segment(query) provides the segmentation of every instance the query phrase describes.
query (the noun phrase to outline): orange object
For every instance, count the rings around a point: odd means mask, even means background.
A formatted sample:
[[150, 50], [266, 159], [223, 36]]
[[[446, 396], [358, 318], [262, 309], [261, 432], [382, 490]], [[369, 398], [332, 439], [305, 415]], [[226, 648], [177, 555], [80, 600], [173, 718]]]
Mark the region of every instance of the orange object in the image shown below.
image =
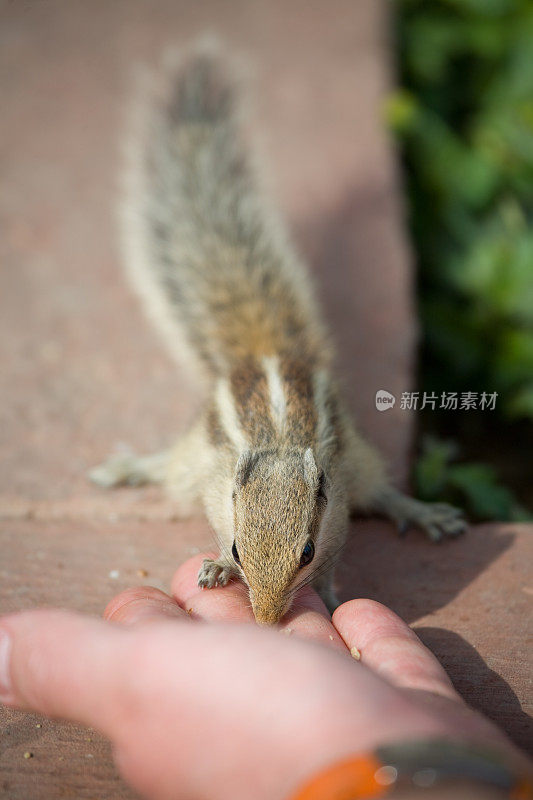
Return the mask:
[[[292, 796], [289, 800], [362, 800], [374, 798], [385, 797], [396, 782], [398, 775], [396, 768], [390, 765], [385, 765], [374, 754], [366, 754], [361, 756], [351, 758], [328, 767], [310, 780]], [[518, 778], [514, 787], [509, 789], [509, 800], [533, 800], [533, 785], [530, 778]]]
[[381, 797], [385, 795], [391, 782], [383, 772], [383, 765], [373, 754], [367, 754], [335, 764], [312, 778], [309, 782], [294, 795], [290, 800], [358, 800], [358, 798], [368, 798]]
[[517, 784], [511, 793], [511, 800], [533, 800], [533, 781], [528, 778], [524, 778]]

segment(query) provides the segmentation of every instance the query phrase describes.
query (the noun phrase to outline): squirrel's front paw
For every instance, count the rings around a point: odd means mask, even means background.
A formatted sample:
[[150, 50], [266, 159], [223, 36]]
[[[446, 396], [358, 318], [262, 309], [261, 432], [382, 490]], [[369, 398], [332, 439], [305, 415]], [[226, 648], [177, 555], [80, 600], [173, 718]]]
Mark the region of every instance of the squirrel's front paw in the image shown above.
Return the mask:
[[198, 586], [202, 588], [212, 588], [216, 586], [225, 586], [236, 573], [234, 568], [225, 562], [221, 561], [217, 561], [210, 559], [205, 559], [198, 573]]

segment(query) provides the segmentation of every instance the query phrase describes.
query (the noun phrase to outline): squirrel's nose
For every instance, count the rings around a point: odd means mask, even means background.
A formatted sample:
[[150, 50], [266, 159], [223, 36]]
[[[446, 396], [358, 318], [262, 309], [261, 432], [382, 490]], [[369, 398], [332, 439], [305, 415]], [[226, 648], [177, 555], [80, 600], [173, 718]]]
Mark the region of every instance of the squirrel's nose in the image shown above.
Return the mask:
[[259, 612], [254, 610], [254, 614], [257, 624], [265, 626], [274, 625], [280, 621], [282, 614], [273, 613], [269, 612]]
[[252, 608], [256, 622], [260, 625], [274, 625], [279, 622], [283, 615], [285, 610], [284, 606], [280, 606], [277, 604], [266, 604], [262, 602], [254, 602], [252, 599]]

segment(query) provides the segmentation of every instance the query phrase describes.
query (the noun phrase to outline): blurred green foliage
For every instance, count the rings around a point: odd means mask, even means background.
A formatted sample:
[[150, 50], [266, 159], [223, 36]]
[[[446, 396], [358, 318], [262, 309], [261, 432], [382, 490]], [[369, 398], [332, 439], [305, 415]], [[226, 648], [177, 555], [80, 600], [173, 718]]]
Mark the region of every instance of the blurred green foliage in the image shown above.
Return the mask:
[[465, 509], [473, 519], [524, 521], [531, 519], [531, 515], [523, 506], [518, 503], [513, 492], [499, 483], [495, 469], [488, 464], [476, 462], [454, 463], [454, 459], [460, 454], [454, 442], [444, 441], [428, 436], [423, 439], [421, 454], [416, 463], [414, 475], [417, 493], [420, 499], [431, 501], [444, 498], [458, 507]]
[[[396, 13], [400, 88], [387, 99], [386, 120], [399, 139], [403, 153], [412, 233], [418, 260], [419, 300], [422, 328], [420, 388], [430, 391], [498, 391], [497, 424], [533, 423], [533, 133], [533, 3], [529, 0], [396, 0]], [[460, 484], [477, 516], [513, 518], [512, 499], [504, 500], [491, 468], [476, 464], [458, 466], [450, 479], [458, 492]], [[417, 472], [420, 493], [429, 493], [421, 473], [427, 468], [428, 449], [440, 447], [432, 440]], [[476, 485], [485, 487], [483, 503], [476, 496]], [[483, 412], [478, 412], [477, 430], [483, 430]], [[490, 509], [490, 493], [501, 498]], [[450, 456], [444, 462], [449, 472]]]

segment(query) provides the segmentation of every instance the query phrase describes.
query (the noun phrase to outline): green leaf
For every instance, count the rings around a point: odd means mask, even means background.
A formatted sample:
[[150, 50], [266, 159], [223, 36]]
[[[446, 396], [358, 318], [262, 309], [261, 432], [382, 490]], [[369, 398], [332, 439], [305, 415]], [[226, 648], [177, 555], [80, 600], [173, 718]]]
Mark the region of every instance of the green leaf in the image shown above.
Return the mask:
[[486, 464], [474, 463], [454, 465], [450, 468], [448, 478], [450, 486], [464, 496], [467, 506], [475, 516], [481, 519], [506, 520], [516, 519], [517, 514], [527, 513], [518, 504], [512, 492], [508, 489], [498, 484], [495, 470]]
[[418, 496], [426, 500], [435, 500], [446, 489], [448, 465], [457, 452], [457, 447], [455, 443], [442, 441], [431, 437], [426, 437], [423, 442], [423, 448], [422, 453], [415, 465], [414, 476]]
[[415, 95], [403, 89], [399, 89], [387, 95], [383, 107], [383, 115], [385, 122], [390, 129], [399, 134], [404, 133], [412, 129], [415, 124], [418, 111], [418, 102]]
[[533, 420], [533, 382], [524, 387], [514, 395], [511, 398], [508, 403], [507, 408], [509, 415], [514, 418], [528, 418]]

